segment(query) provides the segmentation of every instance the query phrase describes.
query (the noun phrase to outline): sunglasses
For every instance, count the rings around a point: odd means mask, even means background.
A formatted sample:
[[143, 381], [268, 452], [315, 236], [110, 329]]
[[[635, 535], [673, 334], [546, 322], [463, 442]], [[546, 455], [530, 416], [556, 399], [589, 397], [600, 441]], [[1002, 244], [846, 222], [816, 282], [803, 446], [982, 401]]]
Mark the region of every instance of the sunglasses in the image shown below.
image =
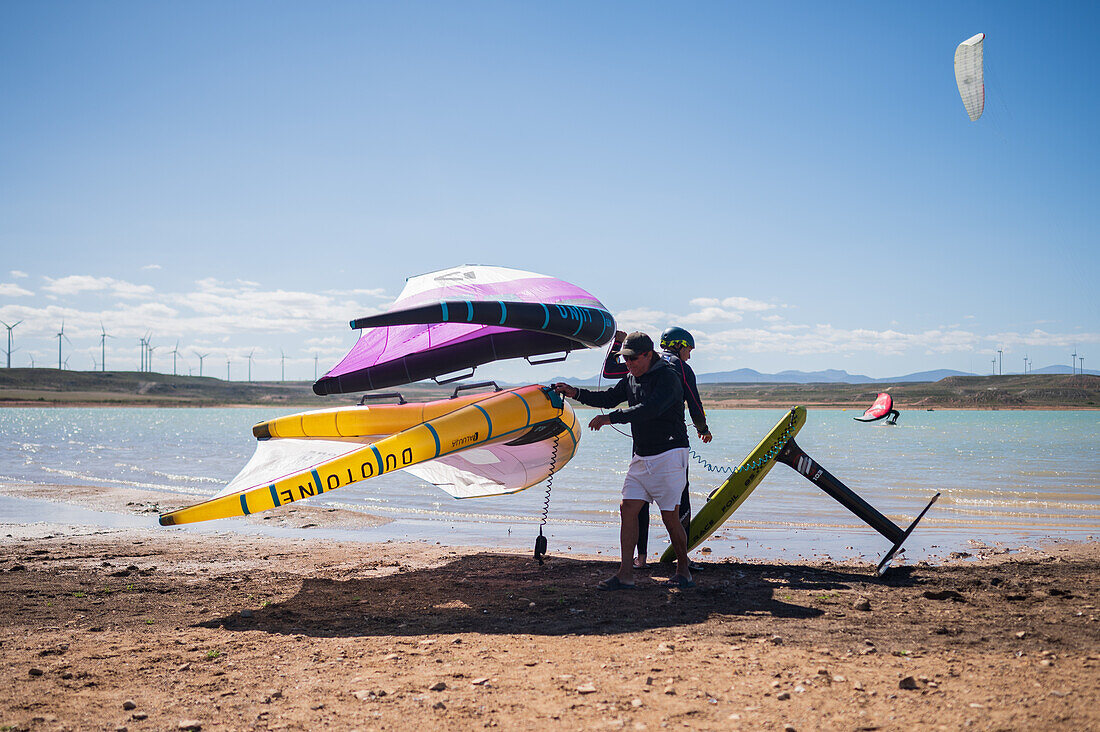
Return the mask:
[[638, 354], [631, 356], [624, 356], [624, 361], [628, 362], [632, 362], [640, 358], [646, 354]]

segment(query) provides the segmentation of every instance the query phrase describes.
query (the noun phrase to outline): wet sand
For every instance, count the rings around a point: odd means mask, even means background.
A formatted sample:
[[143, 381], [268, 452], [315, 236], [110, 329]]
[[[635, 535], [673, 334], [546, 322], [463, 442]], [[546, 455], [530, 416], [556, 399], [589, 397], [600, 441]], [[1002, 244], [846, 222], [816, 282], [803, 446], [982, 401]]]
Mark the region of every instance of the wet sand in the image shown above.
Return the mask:
[[[637, 590], [605, 594], [594, 587], [614, 569], [604, 556], [551, 556], [542, 567], [527, 554], [419, 543], [361, 543], [156, 530], [0, 524], [0, 649], [7, 671], [0, 685], [0, 728], [35, 730], [316, 729], [580, 729], [1084, 729], [1100, 727], [1100, 543], [1065, 545], [898, 568], [879, 580], [865, 563], [728, 561], [708, 563], [692, 590], [668, 590], [658, 583], [670, 573], [659, 566], [640, 576]], [[339, 523], [323, 510], [299, 510], [293, 525]], [[152, 510], [131, 495], [129, 511]]]

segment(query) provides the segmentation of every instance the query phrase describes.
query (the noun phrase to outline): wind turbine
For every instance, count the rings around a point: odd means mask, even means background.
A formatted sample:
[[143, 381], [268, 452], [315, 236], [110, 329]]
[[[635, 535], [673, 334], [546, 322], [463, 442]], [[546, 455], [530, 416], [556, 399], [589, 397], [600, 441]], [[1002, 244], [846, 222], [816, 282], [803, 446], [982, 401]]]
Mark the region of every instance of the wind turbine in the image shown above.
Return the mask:
[[177, 341], [172, 351], [170, 352], [173, 356], [173, 376], [177, 375], [177, 367], [176, 369], [177, 362], [177, 358], [180, 354], [178, 350], [179, 341]]
[[227, 355], [227, 382], [231, 380], [231, 360]]
[[313, 356], [313, 380], [317, 382], [317, 359], [318, 357], [316, 353]]
[[139, 371], [143, 373], [146, 369], [146, 356], [147, 336], [145, 337], [139, 338], [140, 348], [141, 348], [140, 355], [140, 362]]
[[[63, 367], [62, 356], [62, 339], [71, 343], [71, 341], [68, 337], [64, 335], [64, 322], [63, 320], [59, 333], [55, 335], [58, 339], [58, 368], [60, 371]], [[67, 364], [67, 360], [63, 363]]]
[[144, 362], [146, 371], [151, 372], [153, 368], [152, 365], [152, 358], [155, 347], [152, 346], [151, 341], [152, 336], [151, 331], [147, 331], [144, 341], [145, 347], [145, 353]]
[[108, 338], [113, 338], [115, 337], [106, 333], [104, 325], [101, 320], [101, 357], [99, 366], [102, 373], [105, 371], [105, 340]]
[[13, 352], [12, 345], [12, 330], [24, 321], [20, 320], [13, 324], [9, 325], [1, 320], [0, 322], [8, 329], [7, 348], [7, 368], [11, 369], [11, 353]]
[[200, 363], [200, 372], [199, 376], [202, 377], [203, 363], [204, 358], [208, 356], [210, 353], [201, 354], [194, 352], [199, 359]]
[[992, 358], [994, 359], [991, 359], [992, 367], [992, 375], [996, 375], [997, 370], [996, 368], [997, 362], [996, 358]]
[[1080, 371], [1081, 375], [1084, 375], [1084, 370], [1083, 365], [1084, 357], [1083, 355], [1079, 357], [1080, 365]]
[[1071, 370], [1073, 374], [1076, 374], [1076, 363], [1077, 355], [1076, 348], [1074, 345], [1074, 351], [1071, 355]]
[[248, 365], [248, 381], [251, 382], [252, 380], [251, 373], [251, 369], [254, 352], [255, 348], [247, 355]]
[[147, 345], [148, 355], [147, 361], [148, 371], [151, 372], [153, 371], [152, 362], [153, 353], [158, 346], [153, 346], [151, 344]]
[[1003, 349], [998, 348], [997, 351], [998, 355], [998, 359], [1000, 366], [999, 370], [1001, 375], [1003, 375]]
[[285, 382], [285, 360], [286, 356], [282, 349], [280, 349], [281, 357], [281, 378], [280, 380]]
[[29, 353], [29, 357], [31, 364], [31, 369], [35, 368], [35, 361], [33, 353]]

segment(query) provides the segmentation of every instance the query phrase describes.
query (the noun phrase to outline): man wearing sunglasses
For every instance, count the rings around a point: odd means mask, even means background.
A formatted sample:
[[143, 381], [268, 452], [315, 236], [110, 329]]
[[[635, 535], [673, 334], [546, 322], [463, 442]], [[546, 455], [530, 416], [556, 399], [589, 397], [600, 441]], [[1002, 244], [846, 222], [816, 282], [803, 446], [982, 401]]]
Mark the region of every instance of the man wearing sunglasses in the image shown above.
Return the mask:
[[[707, 424], [694, 371], [687, 363], [695, 346], [694, 337], [686, 330], [674, 325], [663, 332], [660, 339], [661, 357], [668, 362], [680, 379], [685, 401], [692, 421], [702, 442], [709, 443], [713, 439]], [[620, 350], [626, 335], [623, 331], [616, 331], [613, 342], [605, 359], [602, 376], [609, 379], [620, 379], [628, 374], [625, 363], [620, 359]], [[648, 565], [649, 504], [645, 503], [639, 513], [638, 553], [634, 563], [635, 569], [645, 569]], [[685, 483], [679, 504], [680, 522], [688, 533], [691, 520], [690, 485], [685, 472]], [[694, 572], [703, 568], [693, 563], [689, 566]]]
[[588, 425], [593, 431], [610, 424], [630, 424], [633, 443], [633, 455], [622, 490], [620, 539], [621, 549], [621, 564], [617, 574], [598, 584], [600, 590], [634, 589], [633, 558], [638, 536], [638, 514], [647, 502], [657, 503], [677, 557], [677, 573], [667, 581], [669, 585], [681, 588], [694, 587], [687, 556], [687, 536], [679, 519], [679, 504], [687, 473], [688, 439], [683, 407], [684, 396], [680, 380], [669, 364], [655, 352], [652, 339], [646, 333], [634, 332], [627, 335], [619, 352], [626, 364], [628, 374], [608, 390], [596, 391], [582, 389], [563, 383], [552, 385], [557, 392], [588, 406], [607, 408], [615, 407], [625, 401], [628, 407], [597, 415]]

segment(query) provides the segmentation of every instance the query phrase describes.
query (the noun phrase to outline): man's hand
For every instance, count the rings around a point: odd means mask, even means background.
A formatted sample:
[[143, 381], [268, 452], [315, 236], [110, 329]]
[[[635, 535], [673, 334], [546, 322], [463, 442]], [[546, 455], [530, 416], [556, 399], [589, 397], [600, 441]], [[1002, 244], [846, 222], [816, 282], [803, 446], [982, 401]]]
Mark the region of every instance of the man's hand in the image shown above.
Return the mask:
[[556, 383], [551, 385], [551, 388], [558, 393], [570, 398], [574, 399], [578, 396], [579, 392], [577, 388], [564, 383]]
[[709, 431], [705, 432], [699, 431], [698, 433], [699, 437], [703, 443], [709, 443], [712, 441], [713, 437]]
[[594, 417], [589, 424], [590, 429], [597, 432], [601, 427], [606, 426], [611, 424], [609, 416], [605, 414], [601, 414]]

